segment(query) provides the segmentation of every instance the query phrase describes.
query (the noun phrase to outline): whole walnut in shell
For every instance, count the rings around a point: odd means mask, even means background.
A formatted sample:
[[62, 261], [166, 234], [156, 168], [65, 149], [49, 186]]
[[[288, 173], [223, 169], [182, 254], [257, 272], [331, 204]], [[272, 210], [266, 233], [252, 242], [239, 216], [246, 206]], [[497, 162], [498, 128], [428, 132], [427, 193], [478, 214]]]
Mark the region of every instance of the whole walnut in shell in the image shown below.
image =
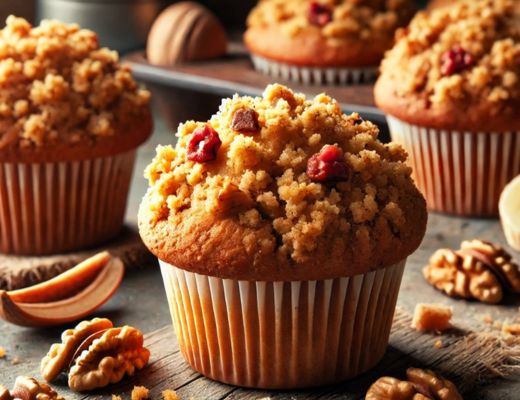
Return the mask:
[[149, 63], [166, 66], [186, 62], [210, 59], [220, 57], [226, 53], [227, 45], [227, 36], [224, 28], [218, 19], [205, 7], [190, 1], [177, 3], [165, 9], [154, 22], [148, 36], [146, 53]]

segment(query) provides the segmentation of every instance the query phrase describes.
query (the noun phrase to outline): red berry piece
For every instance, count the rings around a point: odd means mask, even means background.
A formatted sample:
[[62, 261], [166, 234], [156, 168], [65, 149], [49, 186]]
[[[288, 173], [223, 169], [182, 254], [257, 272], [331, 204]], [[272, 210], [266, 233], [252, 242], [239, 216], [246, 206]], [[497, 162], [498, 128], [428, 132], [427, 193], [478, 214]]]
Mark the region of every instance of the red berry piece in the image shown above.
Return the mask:
[[231, 129], [238, 132], [244, 133], [248, 133], [252, 134], [260, 132], [260, 126], [258, 120], [258, 115], [254, 109], [248, 108], [242, 108], [235, 111], [233, 115], [231, 125]]
[[335, 145], [325, 145], [318, 154], [317, 153], [310, 157], [307, 164], [307, 174], [311, 180], [317, 182], [336, 181], [345, 180], [347, 177], [347, 167], [344, 160], [342, 151]]
[[459, 73], [469, 68], [474, 65], [475, 61], [471, 53], [468, 52], [462, 48], [458, 47], [445, 51], [441, 58], [441, 74], [444, 76], [450, 76], [454, 74]]
[[326, 25], [332, 21], [333, 15], [332, 10], [327, 6], [316, 1], [312, 1], [309, 5], [308, 12], [308, 19], [310, 23], [317, 26], [322, 27]]
[[201, 163], [207, 162], [216, 159], [218, 151], [222, 143], [218, 135], [218, 132], [208, 125], [203, 126], [205, 127], [200, 127], [194, 130], [188, 144], [188, 150], [187, 154], [188, 160]]

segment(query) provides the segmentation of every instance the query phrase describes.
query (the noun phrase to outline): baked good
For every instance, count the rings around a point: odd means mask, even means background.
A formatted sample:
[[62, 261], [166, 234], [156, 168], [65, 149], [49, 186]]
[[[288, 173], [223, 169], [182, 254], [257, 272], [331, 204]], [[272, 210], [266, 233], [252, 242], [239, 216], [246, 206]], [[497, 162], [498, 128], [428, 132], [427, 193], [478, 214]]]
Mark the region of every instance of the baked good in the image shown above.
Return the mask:
[[306, 83], [358, 83], [372, 80], [375, 76], [375, 72], [384, 52], [392, 46], [394, 33], [398, 27], [406, 25], [413, 13], [412, 1], [406, 0], [324, 0], [320, 1], [306, 0], [262, 0], [252, 11], [248, 18], [244, 41], [250, 51], [256, 68], [276, 77], [289, 78]]
[[150, 135], [152, 124], [148, 103], [150, 94], [136, 85], [128, 68], [119, 64], [117, 53], [100, 47], [96, 35], [75, 25], [66, 25], [56, 21], [43, 21], [39, 27], [33, 27], [23, 19], [10, 16], [0, 34], [0, 127], [0, 252], [23, 254], [49, 254], [70, 251], [94, 245], [114, 237], [121, 230], [136, 147]]
[[497, 214], [498, 198], [504, 185], [520, 172], [520, 157], [514, 154], [520, 143], [520, 122], [517, 111], [520, 106], [520, 10], [512, 0], [485, 0], [481, 1], [460, 1], [449, 7], [441, 8], [417, 15], [382, 62], [381, 73], [375, 88], [376, 104], [388, 114], [388, 121], [393, 140], [403, 144], [409, 154], [418, 186], [425, 195], [430, 209], [462, 215], [492, 216]]
[[215, 58], [225, 55], [227, 48], [227, 35], [223, 26], [217, 18], [206, 7], [194, 2], [187, 1], [174, 4], [162, 11], [153, 24], [148, 35], [146, 52], [148, 61], [153, 64], [168, 66], [191, 61], [197, 61]]
[[[406, 154], [399, 145], [379, 143], [377, 127], [356, 114], [345, 115], [336, 101], [323, 94], [310, 100], [279, 84], [268, 86], [262, 97], [235, 97], [223, 101], [219, 111], [207, 122], [189, 121], [179, 126], [177, 147], [159, 146], [155, 158], [145, 171], [151, 185], [139, 209], [139, 227], [144, 243], [159, 259], [182, 353], [195, 369], [214, 379], [243, 386], [282, 388], [309, 386], [336, 382], [356, 375], [374, 365], [382, 356], [385, 350], [405, 259], [418, 247], [424, 234], [427, 217], [424, 200], [410, 178], [411, 171], [405, 164]], [[191, 319], [213, 321], [204, 327], [186, 324]], [[204, 334], [208, 341], [200, 345], [188, 339]], [[236, 326], [222, 343], [223, 327]], [[323, 334], [313, 338], [312, 329], [319, 329]], [[313, 315], [314, 306], [323, 308], [323, 312]], [[198, 303], [193, 309], [188, 305], [192, 300]], [[297, 304], [309, 304], [298, 311]], [[218, 359], [224, 360], [220, 366], [213, 362]], [[328, 325], [329, 337], [323, 327]]]

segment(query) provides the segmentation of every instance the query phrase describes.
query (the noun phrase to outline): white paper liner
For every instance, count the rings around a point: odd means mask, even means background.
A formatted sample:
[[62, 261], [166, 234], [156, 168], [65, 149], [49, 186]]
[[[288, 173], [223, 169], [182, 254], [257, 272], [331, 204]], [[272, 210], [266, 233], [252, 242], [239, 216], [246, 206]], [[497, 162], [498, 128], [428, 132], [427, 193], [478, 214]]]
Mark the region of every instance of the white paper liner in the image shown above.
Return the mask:
[[375, 365], [385, 353], [405, 262], [404, 260], [396, 265], [365, 274], [352, 277], [315, 281], [277, 282], [254, 282], [215, 278], [185, 271], [160, 261], [161, 269], [174, 327], [182, 354], [193, 368], [212, 379], [239, 386], [262, 388], [291, 388], [317, 386], [334, 383], [357, 376]]
[[340, 85], [370, 83], [374, 81], [377, 75], [377, 67], [355, 68], [328, 68], [308, 67], [293, 65], [282, 63], [252, 54], [251, 57], [255, 69], [267, 75], [280, 79], [302, 83], [309, 85], [313, 84], [320, 85], [326, 85], [342, 84]]
[[418, 187], [425, 196], [428, 206], [431, 210], [466, 216], [496, 216], [498, 212], [498, 205], [500, 194], [507, 183], [520, 172], [520, 132], [497, 133], [491, 132], [463, 132], [444, 130], [439, 130], [412, 125], [390, 116], [386, 116], [392, 140], [401, 144], [409, 154], [409, 162], [413, 170], [413, 177]]
[[114, 237], [122, 228], [136, 151], [132, 151], [112, 156], [83, 161], [32, 164], [0, 163], [0, 252], [11, 254], [37, 255], [62, 253], [92, 246]]
[[507, 241], [510, 246], [516, 250], [520, 252], [520, 230], [518, 229], [507, 221], [503, 216], [501, 220], [503, 230]]

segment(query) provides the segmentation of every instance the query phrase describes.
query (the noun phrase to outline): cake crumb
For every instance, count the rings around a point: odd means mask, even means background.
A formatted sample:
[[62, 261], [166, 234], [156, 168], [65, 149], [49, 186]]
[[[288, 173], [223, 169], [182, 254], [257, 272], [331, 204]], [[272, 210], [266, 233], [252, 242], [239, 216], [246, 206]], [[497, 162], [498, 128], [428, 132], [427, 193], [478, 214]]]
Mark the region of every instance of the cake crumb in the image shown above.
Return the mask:
[[166, 400], [179, 400], [179, 399], [175, 391], [171, 390], [166, 390], [162, 392], [163, 399]]
[[441, 340], [437, 340], [435, 343], [435, 347], [438, 349], [442, 349], [444, 346], [443, 342]]
[[412, 323], [412, 327], [419, 331], [442, 332], [449, 328], [452, 315], [452, 308], [447, 306], [436, 304], [432, 304], [418, 303], [415, 308], [414, 315]]
[[112, 394], [112, 400], [122, 400], [121, 396]]
[[489, 325], [493, 324], [494, 321], [492, 317], [488, 314], [482, 316], [482, 320], [485, 324]]
[[6, 354], [6, 352], [5, 348], [1, 347], [0, 348], [0, 359], [1, 359], [5, 358]]
[[502, 333], [512, 335], [516, 335], [514, 336], [520, 335], [520, 324], [510, 324], [504, 323], [502, 326]]
[[14, 365], [20, 364], [21, 362], [20, 358], [16, 356], [14, 356], [11, 361], [11, 364]]
[[141, 400], [148, 399], [149, 397], [149, 389], [143, 386], [134, 386], [134, 387], [131, 393], [131, 400]]

